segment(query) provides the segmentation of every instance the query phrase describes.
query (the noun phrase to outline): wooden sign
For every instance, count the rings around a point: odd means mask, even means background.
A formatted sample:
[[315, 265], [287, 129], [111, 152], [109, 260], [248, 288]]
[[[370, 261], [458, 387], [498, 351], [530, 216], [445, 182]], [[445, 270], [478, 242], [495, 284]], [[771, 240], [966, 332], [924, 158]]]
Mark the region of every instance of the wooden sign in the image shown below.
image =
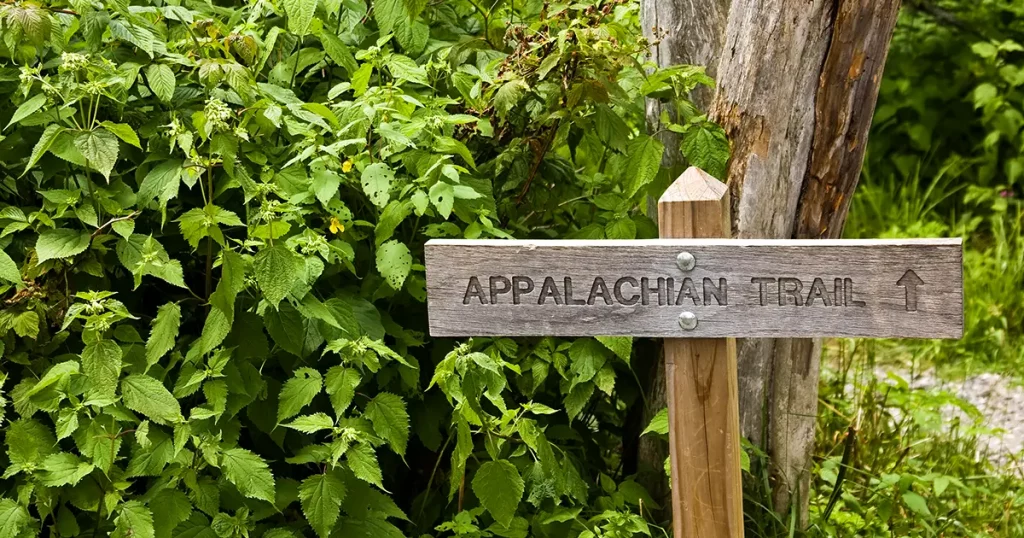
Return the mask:
[[664, 239], [644, 241], [575, 241], [431, 240], [426, 247], [428, 301], [431, 336], [505, 335], [510, 336], [574, 336], [619, 335], [678, 338], [707, 337], [805, 337], [828, 336], [867, 337], [959, 338], [963, 332], [961, 239], [883, 240], [792, 240]]
[[621, 335], [662, 337], [666, 371], [673, 510], [674, 538], [743, 538], [743, 525], [736, 347], [735, 337], [793, 337], [838, 336], [959, 338], [963, 333], [961, 246], [960, 239], [894, 240], [743, 240], [713, 239], [729, 235], [731, 225], [728, 187], [699, 169], [690, 168], [669, 187], [658, 203], [661, 241], [490, 241], [433, 240], [426, 244], [428, 311], [431, 336], [582, 336]]

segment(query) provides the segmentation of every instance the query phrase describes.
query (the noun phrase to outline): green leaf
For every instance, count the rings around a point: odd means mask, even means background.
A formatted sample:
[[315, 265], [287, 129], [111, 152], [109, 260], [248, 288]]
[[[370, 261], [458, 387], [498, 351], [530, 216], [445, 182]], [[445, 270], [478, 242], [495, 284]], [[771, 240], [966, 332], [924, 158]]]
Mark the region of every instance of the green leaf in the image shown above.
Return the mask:
[[383, 490], [382, 479], [382, 473], [375, 453], [372, 447], [364, 444], [357, 444], [349, 449], [346, 453], [346, 460], [350, 469], [356, 477]]
[[607, 239], [631, 240], [636, 238], [637, 231], [635, 222], [630, 217], [623, 217], [610, 222], [606, 225], [605, 232]]
[[359, 68], [357, 62], [348, 46], [336, 36], [325, 29], [319, 34], [324, 50], [331, 59], [338, 65], [344, 68], [351, 78]]
[[405, 403], [399, 396], [385, 392], [379, 394], [368, 403], [365, 410], [366, 417], [370, 419], [378, 436], [386, 440], [393, 450], [399, 455], [404, 457], [409, 437], [409, 416], [407, 412]]
[[681, 143], [681, 150], [691, 165], [702, 169], [709, 174], [719, 179], [723, 179], [726, 175], [729, 156], [729, 145], [724, 130], [718, 125], [710, 122], [706, 122], [687, 130]]
[[79, 230], [59, 228], [51, 230], [47, 230], [41, 233], [36, 243], [36, 254], [40, 264], [52, 259], [61, 259], [74, 256], [83, 252], [89, 247], [91, 239], [89, 233]]
[[32, 518], [27, 509], [13, 500], [6, 498], [0, 498], [0, 537], [7, 538], [25, 538], [36, 535], [31, 529], [36, 526], [36, 520]]
[[146, 343], [146, 359], [147, 367], [155, 365], [159, 360], [163, 356], [174, 347], [178, 335], [181, 315], [180, 307], [177, 303], [171, 302], [165, 304], [158, 308], [156, 317], [153, 322], [153, 327]]
[[161, 64], [152, 64], [146, 68], [146, 76], [151, 90], [157, 98], [164, 102], [170, 102], [174, 94], [176, 80], [173, 71], [169, 66]]
[[121, 370], [122, 360], [122, 350], [113, 340], [103, 339], [86, 345], [81, 354], [82, 362], [82, 371], [90, 379], [89, 393], [91, 399], [111, 400], [115, 397], [117, 385]]
[[627, 170], [631, 175], [624, 186], [625, 194], [629, 199], [655, 179], [660, 168], [664, 147], [660, 141], [647, 135], [640, 134], [630, 141], [627, 147]]
[[86, 160], [89, 167], [99, 172], [109, 181], [111, 172], [117, 159], [119, 150], [117, 137], [105, 130], [91, 130], [80, 132], [74, 139], [75, 146]]
[[23, 282], [20, 271], [17, 265], [9, 255], [0, 248], [0, 280], [7, 281], [21, 286]]
[[153, 513], [153, 520], [157, 538], [170, 538], [175, 527], [189, 518], [193, 511], [192, 504], [183, 492], [171, 489], [165, 489], [155, 495], [149, 505]]
[[167, 203], [177, 196], [180, 185], [180, 180], [183, 169], [181, 161], [172, 159], [163, 162], [155, 166], [146, 174], [140, 186], [137, 201], [138, 207], [143, 208], [155, 199], [159, 200], [161, 208], [166, 208]]
[[289, 31], [301, 37], [307, 35], [309, 27], [314, 15], [317, 5], [317, 0], [283, 0], [282, 4], [287, 15], [287, 23]]
[[115, 521], [115, 530], [111, 535], [112, 538], [154, 538], [155, 536], [153, 515], [150, 509], [137, 500], [132, 500], [121, 505], [118, 515]]
[[253, 452], [240, 448], [233, 448], [223, 452], [221, 466], [227, 479], [238, 488], [239, 492], [246, 497], [264, 500], [273, 504], [275, 496], [275, 484], [274, 479], [265, 461]]
[[323, 430], [328, 430], [334, 428], [334, 421], [326, 414], [321, 412], [310, 415], [299, 416], [290, 423], [283, 426], [305, 433], [310, 434]]
[[453, 209], [455, 200], [455, 195], [453, 186], [447, 183], [439, 181], [432, 186], [429, 191], [429, 198], [431, 202], [438, 211], [439, 215], [442, 219], [448, 219]]
[[142, 150], [140, 140], [134, 130], [129, 125], [114, 123], [109, 121], [105, 121], [100, 124], [105, 129], [116, 136], [123, 141], [136, 147]]
[[405, 80], [425, 85], [429, 85], [426, 70], [411, 59], [404, 55], [394, 54], [387, 59], [386, 64], [393, 77], [399, 80]]
[[312, 476], [303, 481], [299, 489], [299, 497], [304, 515], [317, 534], [322, 538], [328, 538], [340, 514], [340, 508], [346, 494], [345, 484], [340, 474], [335, 471], [327, 471], [326, 473]]
[[596, 339], [608, 349], [621, 359], [628, 365], [630, 362], [632, 348], [633, 338], [628, 336], [597, 336]]
[[47, 98], [45, 93], [37, 93], [20, 105], [13, 114], [9, 122], [4, 129], [5, 130], [12, 125], [19, 122], [37, 111], [45, 105]]
[[326, 206], [336, 194], [341, 183], [341, 177], [336, 173], [330, 170], [319, 170], [313, 172], [312, 179], [312, 187], [317, 200]]
[[296, 370], [294, 376], [283, 385], [279, 395], [279, 402], [277, 414], [277, 422], [279, 423], [298, 414], [303, 408], [310, 403], [321, 390], [322, 386], [322, 377], [317, 371], [311, 368], [301, 368]]
[[647, 428], [643, 431], [641, 435], [645, 435], [649, 433], [655, 433], [664, 435], [668, 435], [669, 429], [668, 410], [667, 408], [663, 408], [652, 418]]
[[146, 375], [135, 374], [125, 377], [121, 382], [122, 400], [125, 406], [132, 410], [144, 415], [158, 424], [164, 424], [178, 421], [182, 419], [179, 403], [160, 381]]
[[50, 149], [57, 137], [68, 130], [58, 124], [49, 124], [46, 128], [33, 148], [31, 155], [23, 174], [36, 165], [45, 153]]
[[11, 464], [21, 467], [40, 465], [43, 459], [53, 453], [57, 442], [51, 430], [39, 422], [28, 418], [22, 418], [7, 425], [5, 435], [8, 458]]
[[49, 455], [41, 464], [42, 473], [41, 482], [48, 487], [57, 487], [76, 484], [95, 469], [93, 464], [82, 460], [79, 456], [65, 452]]
[[524, 483], [518, 471], [513, 464], [505, 460], [485, 462], [477, 471], [472, 483], [472, 490], [483, 506], [501, 526], [507, 527], [511, 524], [525, 489]]
[[593, 394], [595, 389], [595, 384], [588, 382], [575, 385], [565, 399], [564, 402], [568, 416], [572, 420], [580, 415]]
[[390, 198], [390, 190], [395, 178], [395, 173], [386, 164], [378, 162], [367, 166], [363, 171], [361, 177], [361, 183], [363, 191], [374, 205], [380, 208], [386, 206]]
[[902, 498], [904, 503], [910, 510], [919, 515], [930, 517], [931, 513], [927, 505], [927, 502], [925, 498], [919, 494], [912, 491], [907, 491], [902, 494]]
[[494, 97], [494, 107], [503, 118], [516, 106], [530, 88], [527, 82], [521, 79], [514, 79], [505, 83], [499, 88]]
[[361, 377], [358, 370], [341, 366], [334, 366], [327, 371], [325, 378], [326, 389], [337, 417], [341, 418], [351, 403], [355, 394], [355, 390], [359, 385], [361, 381]]
[[302, 258], [281, 244], [263, 249], [254, 257], [253, 266], [257, 283], [263, 293], [264, 299], [276, 308], [280, 302], [296, 284], [299, 280], [300, 275], [304, 270], [304, 264]]
[[410, 250], [405, 244], [395, 240], [391, 240], [380, 246], [376, 253], [376, 265], [379, 272], [386, 280], [393, 290], [401, 290], [405, 281], [409, 274], [412, 266], [412, 258]]
[[17, 335], [21, 337], [26, 337], [34, 339], [38, 336], [40, 319], [38, 313], [33, 310], [27, 310], [19, 313], [15, 316], [12, 323], [12, 327]]

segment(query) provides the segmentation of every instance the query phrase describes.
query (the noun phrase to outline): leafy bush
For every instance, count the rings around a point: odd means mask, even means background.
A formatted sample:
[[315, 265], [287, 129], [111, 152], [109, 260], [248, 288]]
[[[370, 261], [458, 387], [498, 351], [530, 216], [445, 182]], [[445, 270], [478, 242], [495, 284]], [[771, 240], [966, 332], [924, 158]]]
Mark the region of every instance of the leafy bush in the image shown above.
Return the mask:
[[629, 475], [637, 455], [623, 448], [627, 411], [642, 404], [642, 393], [630, 371], [630, 339], [477, 339], [461, 342], [426, 338], [423, 242], [430, 237], [635, 238], [657, 235], [644, 202], [667, 179], [658, 167], [665, 148], [645, 132], [643, 98], [663, 98], [679, 113], [657, 127], [682, 134], [685, 156], [714, 173], [728, 158], [724, 135], [683, 97], [698, 84], [711, 84], [699, 68], [645, 66], [635, 1], [604, 0], [556, 6], [537, 0], [512, 3], [322, 0], [191, 2], [57, 0], [0, 4], [3, 105], [0, 286], [0, 374], [6, 454], [0, 457], [0, 536], [321, 536], [628, 536], [651, 533], [648, 507], [658, 506]]

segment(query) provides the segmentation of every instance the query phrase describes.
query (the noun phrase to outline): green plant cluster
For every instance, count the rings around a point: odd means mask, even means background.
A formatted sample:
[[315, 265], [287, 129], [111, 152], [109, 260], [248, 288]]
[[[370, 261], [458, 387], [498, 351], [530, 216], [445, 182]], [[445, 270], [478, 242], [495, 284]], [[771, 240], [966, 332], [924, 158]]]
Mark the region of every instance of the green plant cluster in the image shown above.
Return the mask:
[[[17, 0], [0, 4], [0, 124], [4, 125], [0, 147], [0, 418], [5, 449], [0, 457], [0, 538], [40, 536], [229, 537], [345, 536], [616, 537], [654, 534], [650, 510], [658, 505], [632, 477], [636, 455], [623, 448], [629, 410], [643, 405], [643, 394], [630, 368], [632, 342], [628, 338], [431, 340], [426, 334], [423, 244], [429, 237], [636, 238], [657, 236], [645, 200], [669, 179], [659, 166], [665, 151], [682, 151], [691, 162], [720, 175], [729, 156], [724, 134], [684, 98], [695, 87], [712, 83], [697, 67], [654, 68], [647, 64], [635, 0], [595, 0], [566, 4], [539, 1], [305, 0], [207, 2], [188, 0]], [[669, 149], [645, 133], [644, 98], [662, 99], [676, 112], [654, 127], [679, 133], [684, 144]]]

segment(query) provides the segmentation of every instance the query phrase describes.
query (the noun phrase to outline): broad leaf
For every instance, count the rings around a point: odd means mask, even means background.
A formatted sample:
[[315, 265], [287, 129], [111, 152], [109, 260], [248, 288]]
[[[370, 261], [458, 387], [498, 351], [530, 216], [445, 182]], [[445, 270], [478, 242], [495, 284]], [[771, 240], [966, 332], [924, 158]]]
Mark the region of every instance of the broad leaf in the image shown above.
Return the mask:
[[176, 82], [175, 77], [173, 72], [169, 66], [161, 64], [152, 64], [146, 68], [146, 77], [150, 88], [161, 101], [168, 102], [173, 98]]
[[412, 258], [410, 250], [405, 244], [395, 240], [391, 240], [378, 247], [376, 255], [376, 265], [378, 270], [392, 288], [400, 291], [412, 267]]
[[91, 239], [88, 232], [77, 230], [59, 228], [51, 230], [47, 230], [41, 233], [36, 243], [36, 254], [40, 264], [48, 260], [66, 258], [82, 253], [89, 247]]
[[182, 419], [179, 403], [160, 381], [146, 375], [136, 374], [124, 378], [121, 382], [122, 402], [130, 409], [146, 416], [158, 424], [164, 424], [178, 421]]
[[627, 145], [627, 171], [630, 175], [624, 188], [626, 197], [632, 197], [644, 187], [654, 180], [660, 168], [664, 147], [660, 141], [648, 135], [639, 134]]
[[328, 470], [326, 473], [314, 475], [303, 481], [299, 489], [299, 497], [304, 515], [318, 535], [322, 538], [328, 538], [339, 517], [341, 504], [345, 497], [346, 491], [345, 484], [338, 472]]
[[472, 483], [473, 491], [483, 506], [502, 527], [508, 527], [514, 517], [525, 488], [524, 483], [516, 467], [506, 460], [498, 460], [485, 462], [477, 471]]
[[179, 331], [181, 312], [179, 304], [171, 302], [158, 308], [156, 317], [153, 322], [153, 327], [146, 345], [146, 360], [147, 366], [153, 366], [164, 355], [173, 348]]
[[278, 423], [298, 414], [302, 408], [309, 404], [322, 389], [322, 377], [317, 371], [310, 368], [301, 368], [295, 371], [295, 375], [284, 384], [279, 395], [279, 404], [277, 414]]
[[300, 273], [304, 268], [304, 264], [301, 258], [283, 245], [278, 245], [271, 247], [265, 247], [254, 257], [253, 264], [256, 280], [265, 299], [276, 308], [279, 303], [298, 282]]
[[363, 191], [374, 205], [381, 208], [386, 206], [390, 198], [390, 191], [395, 178], [395, 173], [386, 164], [377, 162], [368, 166], [363, 170], [361, 178], [361, 183]]
[[221, 462], [221, 466], [227, 479], [246, 497], [264, 500], [273, 504], [275, 493], [275, 481], [265, 461], [257, 455], [247, 449], [235, 448], [224, 451]]
[[102, 400], [106, 399], [110, 400], [114, 398], [121, 370], [122, 358], [122, 350], [113, 340], [100, 340], [86, 345], [81, 354], [82, 362], [82, 371], [89, 379], [89, 393], [91, 398]]
[[81, 132], [75, 137], [74, 142], [75, 146], [86, 160], [89, 167], [99, 172], [109, 181], [111, 172], [117, 159], [119, 149], [117, 136], [105, 130], [96, 129]]
[[370, 419], [378, 436], [386, 440], [391, 447], [397, 454], [404, 456], [409, 437], [409, 416], [406, 410], [405, 402], [398, 396], [390, 393], [380, 393], [367, 404], [365, 411], [366, 417]]

